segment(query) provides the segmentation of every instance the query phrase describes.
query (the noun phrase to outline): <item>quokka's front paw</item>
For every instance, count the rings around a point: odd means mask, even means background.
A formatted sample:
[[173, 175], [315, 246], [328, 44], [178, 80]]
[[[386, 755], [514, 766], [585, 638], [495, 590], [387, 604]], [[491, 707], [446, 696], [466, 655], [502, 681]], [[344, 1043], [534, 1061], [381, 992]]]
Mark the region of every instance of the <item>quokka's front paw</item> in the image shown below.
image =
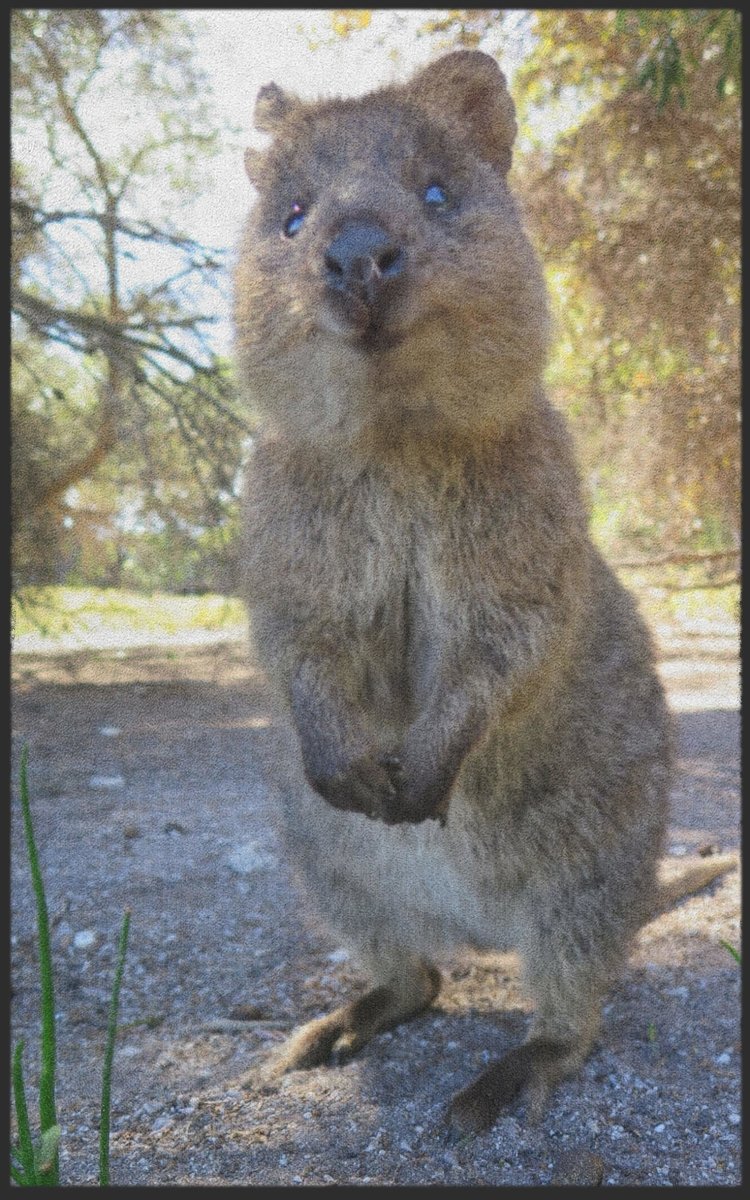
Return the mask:
[[419, 823], [434, 818], [444, 825], [451, 783], [443, 772], [428, 772], [416, 764], [404, 763], [400, 754], [373, 750], [332, 768], [306, 770], [307, 778], [315, 790], [334, 808], [359, 813], [387, 824]]
[[387, 769], [395, 789], [395, 794], [390, 800], [388, 809], [382, 818], [389, 823], [420, 823], [429, 819], [437, 820], [441, 825], [445, 824], [453, 776], [440, 769], [432, 769], [422, 764], [412, 762], [402, 753], [397, 752], [384, 755], [381, 760]]
[[391, 772], [385, 764], [381, 755], [377, 751], [360, 756], [339, 769], [328, 772], [320, 772], [308, 777], [315, 790], [332, 806], [339, 809], [361, 813], [373, 819], [392, 821], [391, 814], [398, 808], [398, 788]]

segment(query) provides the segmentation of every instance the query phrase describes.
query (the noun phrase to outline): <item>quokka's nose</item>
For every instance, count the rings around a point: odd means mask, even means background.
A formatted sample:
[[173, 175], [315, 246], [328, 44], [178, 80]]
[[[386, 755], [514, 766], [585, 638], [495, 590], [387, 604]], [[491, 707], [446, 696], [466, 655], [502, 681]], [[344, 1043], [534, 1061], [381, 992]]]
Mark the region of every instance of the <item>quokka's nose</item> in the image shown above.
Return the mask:
[[332, 291], [353, 295], [372, 307], [380, 297], [382, 292], [403, 273], [406, 263], [406, 252], [381, 226], [373, 222], [353, 221], [344, 226], [326, 250], [324, 258], [326, 284]]

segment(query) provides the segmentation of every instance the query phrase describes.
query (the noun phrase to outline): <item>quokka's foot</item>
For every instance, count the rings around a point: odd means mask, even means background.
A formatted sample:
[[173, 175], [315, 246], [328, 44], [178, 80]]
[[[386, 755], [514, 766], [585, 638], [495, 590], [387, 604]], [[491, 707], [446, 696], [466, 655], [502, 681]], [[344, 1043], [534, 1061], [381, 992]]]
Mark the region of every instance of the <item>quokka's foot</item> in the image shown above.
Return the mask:
[[269, 1073], [274, 1076], [293, 1069], [310, 1068], [328, 1063], [339, 1065], [349, 1060], [379, 1032], [410, 1018], [427, 1007], [438, 993], [440, 985], [440, 973], [430, 964], [423, 964], [401, 990], [389, 984], [373, 988], [357, 1000], [327, 1015], [308, 1022], [292, 1033], [269, 1062]]
[[481, 1132], [491, 1127], [504, 1110], [525, 1091], [529, 1102], [529, 1117], [532, 1123], [541, 1117], [553, 1086], [566, 1072], [571, 1049], [569, 1044], [549, 1039], [535, 1038], [509, 1052], [453, 1097], [448, 1111], [449, 1129], [459, 1136]]
[[303, 1025], [290, 1036], [274, 1056], [270, 1065], [275, 1075], [296, 1069], [306, 1069], [326, 1064], [340, 1065], [362, 1048], [368, 1039], [361, 1032], [347, 1026], [346, 1009], [340, 1009], [327, 1016], [317, 1018]]

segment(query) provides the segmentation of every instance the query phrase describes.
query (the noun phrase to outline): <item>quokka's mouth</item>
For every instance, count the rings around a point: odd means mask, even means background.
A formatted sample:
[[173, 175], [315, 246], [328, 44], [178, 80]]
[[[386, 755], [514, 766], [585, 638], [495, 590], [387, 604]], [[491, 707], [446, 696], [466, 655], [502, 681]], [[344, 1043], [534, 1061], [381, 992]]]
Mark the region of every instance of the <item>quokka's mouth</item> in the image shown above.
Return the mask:
[[392, 304], [379, 303], [369, 304], [355, 291], [348, 290], [326, 295], [319, 311], [319, 321], [322, 328], [351, 345], [370, 353], [392, 349], [403, 342], [408, 332], [402, 320], [396, 320]]
[[340, 310], [333, 312], [329, 311], [320, 314], [318, 324], [322, 331], [355, 349], [360, 349], [366, 353], [377, 353], [392, 349], [402, 344], [408, 335], [408, 329], [402, 325], [396, 325], [387, 321], [374, 317], [372, 313], [367, 313], [367, 319], [361, 319], [361, 313], [345, 314]]

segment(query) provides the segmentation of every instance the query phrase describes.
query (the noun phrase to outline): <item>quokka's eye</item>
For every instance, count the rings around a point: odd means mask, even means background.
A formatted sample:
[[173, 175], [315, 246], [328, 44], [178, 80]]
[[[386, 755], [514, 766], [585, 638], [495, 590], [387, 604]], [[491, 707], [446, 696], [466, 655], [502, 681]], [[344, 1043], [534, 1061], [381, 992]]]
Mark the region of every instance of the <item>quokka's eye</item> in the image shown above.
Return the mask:
[[292, 206], [291, 210], [284, 223], [283, 229], [285, 236], [291, 238], [299, 231], [304, 221], [306, 214], [306, 210], [302, 204], [295, 202]]
[[448, 204], [448, 196], [446, 191], [441, 184], [434, 182], [425, 189], [423, 200], [428, 209], [439, 210], [446, 208]]

